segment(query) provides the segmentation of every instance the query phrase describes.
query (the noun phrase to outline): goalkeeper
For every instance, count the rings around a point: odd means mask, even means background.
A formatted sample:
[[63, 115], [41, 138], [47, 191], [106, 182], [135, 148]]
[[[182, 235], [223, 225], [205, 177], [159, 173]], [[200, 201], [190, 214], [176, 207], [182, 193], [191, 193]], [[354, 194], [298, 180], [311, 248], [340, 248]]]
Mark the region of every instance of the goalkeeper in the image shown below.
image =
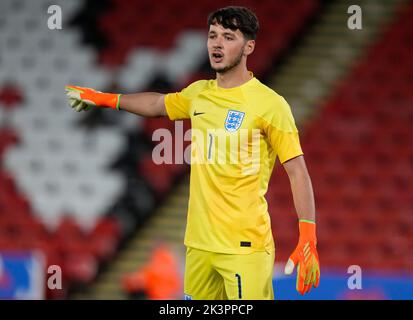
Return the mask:
[[[311, 183], [300, 144], [298, 132], [290, 107], [284, 98], [260, 82], [247, 68], [247, 58], [254, 50], [259, 24], [255, 14], [246, 8], [232, 6], [217, 10], [209, 15], [207, 47], [211, 66], [216, 73], [216, 79], [196, 81], [181, 91], [164, 95], [153, 92], [130, 94], [103, 93], [89, 88], [67, 85], [66, 90], [73, 110], [80, 111], [96, 108], [108, 108], [127, 111], [145, 117], [168, 116], [171, 120], [191, 119], [192, 129], [192, 156], [206, 161], [191, 161], [190, 191], [186, 229], [184, 242], [187, 249], [184, 282], [185, 299], [274, 299], [272, 283], [275, 249], [265, 195], [270, 177], [277, 157], [288, 175], [298, 220], [299, 241], [285, 267], [285, 273], [289, 275], [297, 268], [296, 289], [303, 295], [318, 286], [320, 274], [317, 246], [314, 197]], [[253, 169], [249, 163], [215, 161], [215, 149], [222, 136], [234, 136], [240, 138], [242, 130], [247, 130], [249, 137], [254, 130], [260, 132], [257, 136], [259, 148], [257, 164]], [[234, 154], [226, 148], [225, 160]], [[253, 144], [247, 144], [249, 153]]]

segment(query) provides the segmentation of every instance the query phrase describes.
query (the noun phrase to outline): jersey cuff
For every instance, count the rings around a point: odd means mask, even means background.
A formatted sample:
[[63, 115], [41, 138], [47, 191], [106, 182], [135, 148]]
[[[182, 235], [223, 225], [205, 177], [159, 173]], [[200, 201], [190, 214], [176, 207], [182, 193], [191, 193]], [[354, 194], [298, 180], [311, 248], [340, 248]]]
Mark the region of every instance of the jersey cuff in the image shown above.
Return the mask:
[[288, 161], [300, 156], [304, 155], [304, 153], [302, 152], [294, 155], [292, 155], [287, 157], [283, 159], [280, 159], [280, 163], [283, 164]]
[[171, 109], [172, 107], [172, 105], [169, 100], [172, 94], [171, 93], [164, 95], [164, 102], [165, 108], [167, 115], [170, 120], [174, 120], [173, 113]]

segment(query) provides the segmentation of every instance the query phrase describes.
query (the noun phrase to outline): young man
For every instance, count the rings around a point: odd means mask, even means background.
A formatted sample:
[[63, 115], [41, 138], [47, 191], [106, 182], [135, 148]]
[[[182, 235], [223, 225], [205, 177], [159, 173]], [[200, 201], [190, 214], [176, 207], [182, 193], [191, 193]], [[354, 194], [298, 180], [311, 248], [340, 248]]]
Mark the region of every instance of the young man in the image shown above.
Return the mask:
[[[89, 110], [92, 106], [122, 110], [146, 117], [168, 116], [172, 120], [190, 118], [192, 125], [192, 147], [190, 192], [185, 243], [187, 247], [184, 287], [185, 299], [274, 299], [272, 280], [275, 252], [269, 216], [265, 196], [275, 161], [278, 156], [289, 177], [295, 206], [299, 221], [299, 241], [285, 268], [285, 274], [291, 274], [297, 265], [297, 289], [302, 295], [318, 285], [320, 273], [316, 242], [315, 208], [312, 186], [300, 145], [298, 132], [289, 105], [282, 97], [256, 79], [247, 68], [247, 57], [253, 53], [259, 25], [256, 16], [247, 8], [231, 6], [215, 11], [208, 18], [209, 31], [207, 44], [210, 63], [216, 74], [216, 80], [202, 80], [193, 83], [180, 92], [167, 94], [148, 92], [124, 95], [98, 92], [92, 89], [74, 86], [66, 86], [71, 105], [76, 111]], [[255, 137], [259, 150], [254, 166], [238, 161], [214, 161], [215, 149], [220, 138], [235, 137], [242, 139], [241, 132], [247, 132], [248, 138]], [[232, 155], [233, 149], [229, 150], [225, 139], [225, 159]], [[247, 153], [251, 154], [254, 142], [247, 140]]]

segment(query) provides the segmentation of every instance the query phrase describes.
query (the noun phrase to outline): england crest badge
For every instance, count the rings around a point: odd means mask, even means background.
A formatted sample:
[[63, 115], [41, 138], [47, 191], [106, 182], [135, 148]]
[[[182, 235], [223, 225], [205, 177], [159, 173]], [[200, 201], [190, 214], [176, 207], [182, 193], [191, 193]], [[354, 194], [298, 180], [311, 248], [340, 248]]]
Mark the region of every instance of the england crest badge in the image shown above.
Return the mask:
[[225, 121], [225, 129], [230, 132], [234, 132], [238, 130], [240, 127], [244, 118], [245, 114], [244, 112], [237, 111], [233, 110], [229, 110]]

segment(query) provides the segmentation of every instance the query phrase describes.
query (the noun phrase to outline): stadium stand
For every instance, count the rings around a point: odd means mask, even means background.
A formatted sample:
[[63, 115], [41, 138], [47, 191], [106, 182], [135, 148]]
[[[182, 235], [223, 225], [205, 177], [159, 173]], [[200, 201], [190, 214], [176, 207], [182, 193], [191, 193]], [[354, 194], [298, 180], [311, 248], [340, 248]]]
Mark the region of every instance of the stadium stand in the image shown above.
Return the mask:
[[[125, 178], [115, 171], [109, 171], [108, 167], [125, 148], [125, 139], [119, 131], [102, 129], [86, 130], [79, 128], [76, 122], [76, 115], [62, 107], [67, 104], [63, 95], [63, 84], [74, 81], [86, 84], [90, 81], [97, 86], [106, 86], [110, 74], [94, 64], [94, 53], [86, 48], [78, 41], [79, 33], [75, 30], [50, 30], [42, 24], [49, 5], [48, 1], [2, 1], [0, 15], [2, 20], [0, 54], [0, 83], [1, 131], [0, 147], [1, 153], [1, 226], [0, 249], [5, 250], [39, 249], [45, 254], [47, 265], [56, 264], [62, 267], [65, 281], [63, 290], [47, 291], [46, 298], [64, 298], [73, 284], [85, 285], [94, 279], [98, 271], [98, 267], [113, 255], [122, 237], [119, 220], [106, 215], [125, 188]], [[68, 19], [81, 6], [81, 1], [65, 2], [59, 1]]]
[[[64, 30], [49, 30], [42, 24], [50, 1], [5, 0], [0, 3], [0, 251], [39, 249], [45, 254], [46, 264], [63, 266], [64, 290], [46, 290], [47, 299], [66, 299], [74, 291], [93, 287], [96, 281], [154, 211], [172, 192], [176, 183], [187, 176], [187, 165], [155, 165], [151, 157], [153, 132], [160, 127], [174, 131], [174, 124], [166, 119], [145, 119], [97, 110], [86, 114], [75, 114], [67, 105], [63, 92], [64, 84], [74, 83], [106, 90], [129, 92], [152, 89], [176, 90], [197, 79], [210, 75], [206, 68], [205, 36], [206, 14], [217, 7], [213, 2], [202, 0], [195, 7], [183, 0], [154, 1], [140, 0], [71, 1], [55, 0], [65, 11]], [[409, 62], [413, 47], [413, 5], [401, 5], [398, 17], [368, 51], [350, 74], [324, 103], [311, 121], [302, 128], [302, 143], [315, 188], [319, 223], [319, 251], [322, 266], [338, 266], [356, 263], [368, 268], [386, 270], [413, 270], [412, 259], [409, 249], [413, 242], [412, 195], [413, 155], [409, 146], [411, 135], [409, 124], [413, 121], [412, 96], [413, 71]], [[255, 10], [261, 22], [260, 45], [251, 60], [250, 67], [258, 77], [264, 76], [288, 49], [320, 5], [319, 1], [300, 0], [288, 3], [281, 1], [241, 1]], [[279, 212], [294, 212], [286, 176], [278, 171], [272, 181], [268, 194], [270, 212], [274, 212], [276, 244], [281, 250], [276, 259], [285, 260], [296, 241], [296, 221], [291, 213], [288, 218], [278, 220]], [[147, 254], [141, 254], [139, 259], [118, 269], [104, 279], [114, 284], [104, 298], [127, 298], [121, 287], [121, 276], [144, 264]], [[99, 296], [92, 289], [90, 299]], [[146, 19], [135, 19], [137, 12]], [[164, 232], [177, 233], [171, 228]], [[186, 121], [184, 131], [191, 125]]]

